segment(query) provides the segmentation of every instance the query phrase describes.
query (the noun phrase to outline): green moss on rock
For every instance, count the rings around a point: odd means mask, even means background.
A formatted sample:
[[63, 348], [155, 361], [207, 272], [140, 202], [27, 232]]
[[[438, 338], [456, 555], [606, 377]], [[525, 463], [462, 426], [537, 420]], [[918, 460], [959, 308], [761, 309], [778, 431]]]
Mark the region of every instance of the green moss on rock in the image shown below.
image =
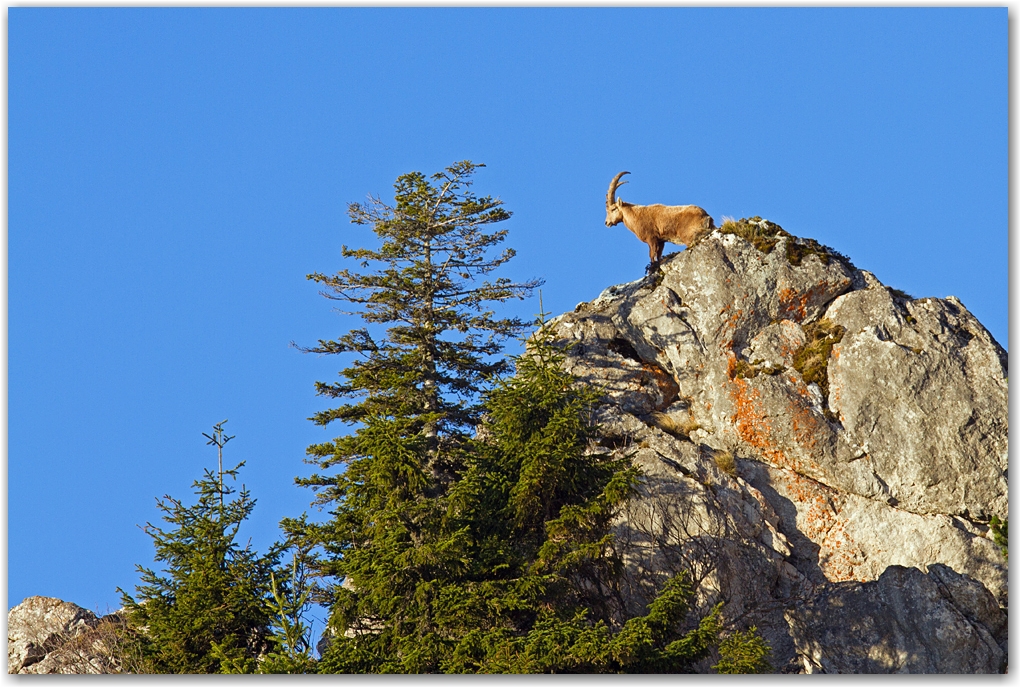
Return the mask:
[[828, 394], [827, 366], [832, 347], [840, 342], [845, 332], [845, 328], [824, 318], [815, 322], [802, 326], [808, 341], [795, 355], [793, 363], [793, 368], [800, 372], [805, 383], [816, 383], [827, 401]]
[[749, 218], [743, 218], [739, 220], [726, 220], [719, 229], [720, 233], [737, 235], [751, 243], [761, 252], [767, 254], [771, 252], [781, 237], [787, 237], [792, 236], [776, 224], [757, 216]]
[[757, 216], [737, 220], [727, 219], [719, 229], [720, 233], [737, 235], [751, 243], [762, 253], [769, 254], [783, 237], [788, 238], [785, 248], [788, 262], [794, 266], [800, 266], [805, 258], [815, 254], [824, 266], [829, 264], [830, 259], [835, 258], [851, 266], [849, 258], [813, 239], [794, 236], [775, 223]]

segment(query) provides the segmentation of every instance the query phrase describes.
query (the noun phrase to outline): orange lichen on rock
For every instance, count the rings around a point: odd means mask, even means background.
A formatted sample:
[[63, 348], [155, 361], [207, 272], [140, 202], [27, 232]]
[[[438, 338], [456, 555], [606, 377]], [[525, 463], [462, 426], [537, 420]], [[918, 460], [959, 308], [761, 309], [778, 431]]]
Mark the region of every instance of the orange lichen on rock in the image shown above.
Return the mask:
[[736, 375], [737, 363], [736, 355], [731, 350], [727, 355], [727, 376], [730, 380], [734, 379]]
[[798, 510], [801, 514], [798, 520], [799, 529], [811, 540], [819, 546], [818, 565], [827, 579], [834, 582], [852, 580], [865, 581], [856, 571], [865, 562], [866, 557], [860, 546], [847, 532], [841, 512], [846, 500], [845, 495], [812, 479], [793, 473], [787, 473], [783, 491], [786, 497], [799, 504]]
[[[812, 458], [812, 453], [816, 451], [819, 433], [825, 429], [811, 409], [811, 399], [801, 379], [791, 378], [786, 388], [802, 392], [803, 398], [789, 395], [788, 412], [778, 417], [772, 416], [766, 409], [761, 390], [753, 386], [753, 381], [737, 376], [732, 376], [728, 388], [735, 412], [731, 418], [739, 437], [768, 463], [803, 474], [821, 474], [825, 471]], [[733, 375], [737, 364], [734, 354], [730, 353], [727, 366], [729, 374]], [[795, 449], [790, 451], [791, 444], [789, 438], [791, 434], [802, 451]]]
[[816, 481], [796, 473], [787, 472], [784, 491], [786, 497], [801, 504], [803, 508], [799, 509], [803, 514], [803, 523], [799, 529], [810, 539], [818, 543], [832, 527], [836, 522], [837, 511], [836, 505], [839, 492]]
[[[736, 340], [731, 336], [737, 331], [737, 325], [743, 315], [743, 309], [738, 309], [727, 317], [719, 327], [719, 338], [721, 339], [728, 334], [731, 337], [723, 344], [724, 348], [732, 350]], [[720, 314], [724, 313], [730, 306], [726, 306]]]
[[803, 382], [802, 379], [795, 374], [789, 374], [784, 377], [790, 388], [802, 398], [806, 399], [810, 399], [810, 393], [807, 387]]
[[828, 580], [835, 582], [852, 580], [867, 581], [867, 577], [860, 574], [857, 570], [866, 562], [866, 556], [858, 543], [846, 532], [844, 523], [840, 518], [828, 531], [820, 543], [819, 558], [819, 567]]
[[817, 439], [824, 430], [824, 426], [815, 413], [809, 408], [797, 403], [791, 403], [789, 409], [792, 419], [793, 432], [798, 444], [806, 450], [811, 451], [817, 447]]
[[788, 287], [784, 287], [778, 293], [780, 315], [791, 315], [794, 317], [787, 317], [783, 319], [792, 319], [797, 322], [801, 322], [806, 316], [806, 296], [802, 297], [797, 291]]
[[807, 309], [809, 305], [824, 303], [851, 284], [849, 280], [842, 280], [834, 285], [824, 281], [816, 284], [805, 291], [800, 291], [787, 287], [780, 289], [778, 293], [779, 305], [779, 318], [792, 320], [798, 323], [802, 323], [807, 316]]
[[735, 378], [730, 381], [730, 392], [736, 411], [732, 420], [741, 439], [758, 452], [761, 456], [774, 465], [794, 470], [799, 467], [796, 461], [792, 460], [779, 448], [780, 444], [773, 436], [773, 429], [769, 416], [765, 413], [760, 391], [752, 386], [747, 379]]
[[802, 293], [788, 287], [780, 290], [778, 294], [779, 302], [780, 317], [784, 319], [790, 319], [800, 323], [807, 317], [807, 306], [828, 292], [828, 284], [819, 283]]
[[827, 430], [827, 425], [819, 416], [813, 406], [813, 398], [806, 384], [797, 375], [791, 375], [786, 378], [788, 383], [787, 388], [797, 394], [797, 398], [792, 398], [787, 408], [788, 415], [791, 419], [791, 425], [794, 437], [798, 444], [807, 451], [812, 452], [818, 447], [818, 440]]
[[679, 394], [679, 386], [673, 378], [668, 372], [658, 365], [650, 363], [642, 363], [642, 369], [648, 375], [658, 388], [662, 400], [656, 404], [656, 410], [660, 411], [667, 407], [675, 401]]

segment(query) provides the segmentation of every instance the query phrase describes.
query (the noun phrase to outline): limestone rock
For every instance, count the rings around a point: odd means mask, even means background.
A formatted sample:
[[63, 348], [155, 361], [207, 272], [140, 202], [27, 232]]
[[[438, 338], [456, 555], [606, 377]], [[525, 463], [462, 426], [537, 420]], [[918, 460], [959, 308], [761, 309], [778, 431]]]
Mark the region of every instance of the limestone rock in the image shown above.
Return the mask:
[[1004, 628], [1005, 619], [986, 590], [943, 566], [933, 566], [927, 575], [915, 568], [891, 566], [874, 582], [847, 582], [827, 585], [788, 616], [807, 673], [1000, 673], [1005, 667], [1005, 653], [990, 628]]
[[[910, 298], [815, 242], [782, 234], [768, 245], [718, 230], [685, 251], [663, 259], [660, 270], [637, 281], [613, 287], [549, 323], [569, 349], [564, 365], [577, 377], [604, 390], [606, 402], [597, 413], [604, 435], [595, 450], [629, 456], [645, 475], [638, 493], [615, 522], [615, 544], [626, 568], [618, 599], [632, 612], [641, 613], [667, 578], [684, 570], [698, 584], [698, 612], [722, 600], [728, 629], [756, 627], [772, 648], [772, 663], [778, 672], [878, 673], [883, 672], [976, 673], [1005, 671], [1007, 655], [1008, 567], [988, 528], [992, 515], [1008, 519], [1008, 359], [1005, 351], [958, 299]], [[34, 596], [9, 612], [9, 670], [13, 673], [101, 673], [121, 670], [108, 625], [119, 621], [58, 600]]]
[[[551, 322], [560, 339], [572, 343], [565, 365], [577, 377], [605, 390], [608, 403], [599, 413], [608, 448], [631, 455], [646, 475], [640, 498], [631, 503], [617, 525], [617, 540], [628, 571], [625, 597], [638, 611], [668, 575], [690, 569], [701, 585], [703, 609], [720, 599], [727, 601], [727, 616], [740, 626], [755, 624], [772, 645], [774, 666], [783, 671], [872, 672], [996, 672], [1003, 667], [1008, 566], [987, 529], [991, 515], [1008, 518], [1008, 398], [1006, 353], [957, 299], [912, 298], [885, 286], [844, 257], [809, 240], [782, 235], [765, 251], [740, 236], [716, 231], [686, 251], [664, 258], [659, 272], [613, 288]], [[845, 602], [842, 621], [819, 626], [831, 605]], [[939, 617], [951, 625], [934, 639], [922, 636]], [[885, 648], [868, 655], [870, 640]], [[864, 641], [860, 656], [847, 646]], [[879, 615], [894, 612], [886, 629]]]
[[112, 649], [112, 634], [107, 631], [111, 625], [121, 621], [116, 614], [100, 618], [90, 611], [72, 603], [49, 597], [36, 596], [28, 598], [10, 610], [8, 616], [8, 673], [63, 674], [91, 674], [119, 672], [118, 660]]
[[987, 331], [958, 301], [929, 298], [898, 302], [889, 290], [877, 284], [837, 299], [828, 316], [848, 329], [829, 366], [831, 406], [843, 425], [842, 434], [855, 459], [866, 461], [897, 507], [921, 513], [938, 512], [987, 520], [991, 515], [1007, 513], [1007, 419], [1003, 409], [1008, 407], [1005, 354]]

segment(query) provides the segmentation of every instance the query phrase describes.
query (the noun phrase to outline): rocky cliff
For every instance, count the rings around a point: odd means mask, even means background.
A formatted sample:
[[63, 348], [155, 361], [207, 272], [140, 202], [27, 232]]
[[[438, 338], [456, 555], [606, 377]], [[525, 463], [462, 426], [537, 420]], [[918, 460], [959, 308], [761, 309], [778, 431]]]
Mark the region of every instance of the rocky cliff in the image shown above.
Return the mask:
[[704, 604], [727, 600], [726, 617], [735, 628], [755, 625], [773, 646], [773, 664], [787, 672], [1000, 672], [1006, 666], [1007, 563], [989, 530], [990, 517], [1007, 518], [1008, 389], [1006, 352], [957, 298], [909, 298], [815, 241], [793, 237], [772, 223], [757, 218], [728, 223], [691, 248], [662, 260], [661, 269], [635, 282], [612, 287], [550, 323], [570, 349], [567, 364], [575, 375], [606, 390], [609, 403], [601, 410], [605, 450], [630, 454], [646, 475], [641, 494], [618, 524], [618, 539], [628, 563], [627, 596], [636, 607], [647, 601], [666, 574], [687, 568], [702, 582]]
[[[1007, 354], [958, 299], [914, 298], [886, 286], [842, 256], [812, 240], [795, 238], [765, 220], [728, 223], [689, 249], [664, 259], [660, 269], [641, 280], [613, 287], [550, 323], [569, 348], [567, 365], [575, 375], [606, 390], [607, 403], [598, 411], [606, 434], [598, 450], [629, 455], [645, 472], [639, 495], [617, 522], [617, 541], [627, 566], [621, 598], [639, 614], [668, 575], [688, 570], [700, 584], [702, 609], [726, 600], [725, 618], [731, 630], [755, 626], [772, 646], [772, 663], [780, 672], [903, 672], [958, 673], [1001, 672], [1006, 668], [1008, 587], [1006, 558], [989, 532], [990, 517], [1008, 518], [1008, 423]], [[113, 634], [101, 631], [118, 617], [99, 618], [79, 606], [34, 596], [9, 613], [9, 672], [115, 672]]]
[[124, 623], [123, 617], [116, 613], [101, 617], [72, 603], [49, 597], [32, 596], [10, 610], [8, 616], [8, 673], [24, 674], [103, 674], [120, 672], [123, 657], [117, 646], [118, 640], [113, 628]]

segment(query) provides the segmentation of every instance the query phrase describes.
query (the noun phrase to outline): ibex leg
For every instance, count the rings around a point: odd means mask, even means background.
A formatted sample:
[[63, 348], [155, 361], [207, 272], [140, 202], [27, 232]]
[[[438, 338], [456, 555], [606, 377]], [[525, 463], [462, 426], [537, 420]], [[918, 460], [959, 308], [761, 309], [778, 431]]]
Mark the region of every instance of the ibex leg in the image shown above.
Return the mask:
[[662, 240], [652, 239], [649, 244], [650, 252], [650, 259], [653, 264], [657, 264], [661, 259], [665, 242]]

